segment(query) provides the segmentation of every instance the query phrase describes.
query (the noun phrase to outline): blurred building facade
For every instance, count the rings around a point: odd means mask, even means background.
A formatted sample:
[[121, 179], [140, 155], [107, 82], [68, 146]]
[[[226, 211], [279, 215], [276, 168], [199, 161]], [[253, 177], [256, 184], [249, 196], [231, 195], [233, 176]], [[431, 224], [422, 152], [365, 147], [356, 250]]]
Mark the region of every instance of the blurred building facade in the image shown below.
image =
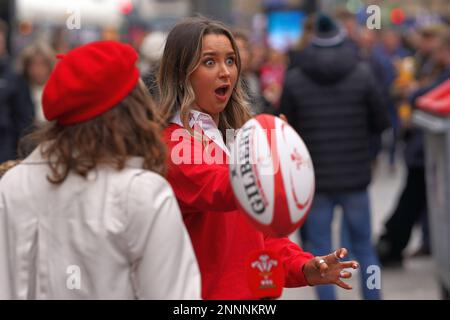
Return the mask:
[[[450, 21], [450, 8], [448, 0], [244, 0], [222, 0], [218, 1], [208, 0], [59, 0], [55, 1], [43, 0], [0, 0], [0, 17], [10, 22], [13, 32], [12, 51], [19, 51], [38, 35], [47, 34], [47, 39], [54, 29], [60, 28], [62, 37], [71, 43], [78, 44], [100, 39], [120, 39], [132, 43], [134, 38], [138, 44], [144, 33], [151, 31], [167, 31], [178, 21], [184, 17], [199, 14], [226, 22], [234, 27], [250, 30], [258, 43], [264, 38], [268, 14], [277, 11], [299, 11], [306, 14], [320, 10], [332, 14], [343, 8], [357, 15], [362, 25], [367, 17], [366, 9], [368, 5], [379, 5], [382, 17], [382, 28], [393, 26], [392, 19], [393, 8], [408, 21], [414, 20], [415, 24], [430, 24], [440, 19]], [[81, 28], [69, 29], [67, 23], [73, 15], [79, 15]], [[396, 23], [401, 28], [406, 24]]]

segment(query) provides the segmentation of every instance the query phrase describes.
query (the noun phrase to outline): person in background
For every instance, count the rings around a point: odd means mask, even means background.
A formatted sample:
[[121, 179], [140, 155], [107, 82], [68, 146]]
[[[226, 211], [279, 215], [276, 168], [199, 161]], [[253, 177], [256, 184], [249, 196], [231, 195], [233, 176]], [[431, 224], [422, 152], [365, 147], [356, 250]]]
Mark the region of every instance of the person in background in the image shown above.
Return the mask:
[[266, 44], [264, 43], [253, 43], [250, 49], [250, 54], [252, 58], [251, 61], [251, 70], [256, 74], [259, 76], [260, 70], [261, 68], [267, 60], [268, 56], [268, 48]]
[[[378, 59], [374, 52], [378, 37], [374, 30], [366, 29], [362, 28], [358, 35], [357, 41], [358, 55], [361, 60], [367, 62], [370, 66], [375, 77], [380, 86], [383, 86], [384, 81], [385, 77], [383, 72], [383, 68], [381, 63]], [[389, 93], [389, 88], [383, 88], [383, 92], [387, 94]]]
[[43, 112], [49, 123], [27, 138], [37, 140], [39, 145], [28, 157], [8, 171], [0, 180], [0, 299], [200, 299], [200, 274], [189, 236], [183, 224], [177, 202], [169, 185], [163, 177], [166, 167], [166, 149], [161, 137], [161, 120], [136, 68], [137, 53], [131, 46], [112, 41], [100, 41], [76, 48], [59, 60], [43, 92]]
[[159, 96], [158, 87], [156, 82], [156, 78], [162, 56], [167, 35], [160, 31], [154, 31], [146, 35], [146, 36], [143, 40], [142, 44], [140, 48], [141, 57], [140, 66], [140, 71], [143, 76], [143, 80], [150, 92], [153, 98], [157, 101], [159, 100]]
[[[382, 265], [388, 267], [397, 267], [402, 265], [404, 257], [403, 253], [408, 244], [412, 230], [415, 224], [420, 221], [425, 228], [422, 233], [422, 241], [421, 246], [414, 255], [429, 255], [431, 251], [427, 219], [427, 201], [425, 175], [424, 146], [424, 139], [422, 130], [418, 128], [411, 128], [409, 135], [406, 141], [405, 154], [405, 160], [407, 168], [407, 175], [406, 182], [396, 207], [394, 211], [385, 224], [384, 230], [378, 241], [377, 248]], [[411, 105], [414, 107], [417, 98], [431, 90], [450, 78], [450, 37], [448, 32], [442, 35], [432, 56], [434, 64], [440, 71], [431, 82], [427, 85], [415, 90], [410, 96]]]
[[161, 95], [161, 111], [168, 124], [164, 132], [169, 149], [168, 180], [174, 190], [199, 263], [202, 279], [202, 298], [207, 299], [254, 299], [247, 278], [246, 261], [253, 252], [264, 249], [271, 250], [278, 254], [284, 269], [286, 287], [326, 284], [333, 284], [349, 290], [350, 285], [341, 280], [351, 277], [351, 273], [343, 268], [358, 268], [355, 261], [340, 262], [346, 254], [346, 249], [340, 249], [322, 256], [313, 257], [287, 238], [276, 238], [270, 237], [255, 229], [243, 212], [239, 212], [231, 184], [228, 163], [228, 141], [223, 141], [227, 131], [239, 129], [251, 117], [240, 81], [241, 63], [238, 49], [231, 31], [222, 23], [202, 18], [190, 18], [179, 23], [169, 32], [158, 77]]
[[[345, 34], [328, 15], [320, 15], [317, 20], [314, 35], [309, 46], [302, 52], [297, 65], [287, 72], [279, 113], [285, 115], [290, 123], [303, 139], [311, 155], [315, 169], [316, 181], [316, 192], [310, 213], [301, 230], [303, 246], [316, 255], [321, 255], [332, 247], [332, 233], [331, 228], [335, 207], [342, 207], [344, 223], [348, 230], [350, 246], [350, 255], [358, 260], [362, 266], [361, 279], [362, 294], [365, 299], [381, 299], [380, 288], [369, 289], [366, 285], [369, 275], [366, 271], [368, 267], [380, 265], [371, 242], [371, 223], [370, 202], [367, 187], [371, 179], [370, 138], [372, 134], [380, 134], [388, 125], [387, 112], [378, 86], [369, 66], [359, 60], [354, 50], [345, 40]], [[319, 299], [336, 299], [336, 293], [333, 286], [318, 286], [317, 291]]]
[[270, 108], [269, 102], [264, 99], [261, 92], [260, 82], [258, 77], [251, 68], [252, 63], [251, 50], [251, 45], [249, 41], [247, 33], [241, 30], [234, 30], [233, 34], [235, 38], [236, 42], [238, 48], [241, 61], [242, 71], [241, 80], [243, 83], [243, 87], [248, 97], [250, 107], [253, 115], [267, 112], [267, 109], [271, 109]]
[[55, 53], [51, 48], [51, 47], [42, 42], [38, 42], [30, 45], [24, 48], [19, 58], [19, 70], [28, 85], [33, 103], [34, 107], [34, 124], [37, 128], [47, 122], [43, 114], [42, 107], [42, 96], [45, 85], [51, 73], [56, 62]]
[[357, 50], [358, 50], [358, 40], [360, 36], [361, 29], [366, 29], [364, 28], [360, 28], [356, 15], [348, 10], [347, 8], [338, 8], [336, 15], [336, 20], [342, 27], [346, 34], [346, 40], [350, 46]]
[[56, 27], [53, 31], [51, 39], [51, 45], [52, 49], [57, 53], [55, 54], [64, 54], [70, 50], [71, 46], [68, 39], [70, 38], [68, 35], [68, 30], [64, 27]]
[[395, 64], [397, 73], [397, 77], [393, 83], [392, 90], [396, 99], [396, 103], [398, 107], [398, 113], [401, 125], [401, 129], [402, 137], [408, 139], [410, 131], [411, 106], [409, 102], [409, 95], [418, 88], [429, 85], [441, 71], [434, 58], [433, 54], [439, 43], [441, 34], [443, 27], [438, 25], [424, 27], [419, 30], [414, 56], [410, 56], [397, 60]]
[[0, 163], [10, 160], [14, 160], [18, 157], [17, 150], [19, 139], [32, 124], [34, 115], [33, 104], [25, 80], [15, 72], [12, 66], [12, 62], [6, 50], [6, 39], [8, 27], [6, 23], [0, 20]]
[[139, 49], [141, 57], [139, 67], [141, 74], [146, 74], [147, 72], [151, 72], [156, 73], [162, 56], [167, 35], [163, 32], [159, 31], [154, 31], [149, 33], [145, 36]]
[[417, 81], [417, 86], [424, 87], [430, 85], [431, 82], [435, 80], [436, 76], [441, 73], [441, 66], [437, 62], [434, 55], [438, 46], [440, 45], [441, 39], [443, 32], [443, 27], [439, 25], [435, 25], [424, 27], [420, 30], [417, 51], [414, 56], [415, 64], [414, 68], [415, 72], [414, 76]]
[[381, 32], [380, 43], [374, 46], [374, 54], [382, 69], [383, 79], [382, 86], [386, 91], [382, 94], [386, 94], [387, 104], [392, 131], [388, 142], [389, 148], [389, 160], [390, 170], [394, 173], [396, 166], [396, 158], [398, 142], [400, 135], [401, 125], [398, 113], [398, 105], [396, 97], [393, 91], [393, 86], [398, 74], [396, 66], [401, 60], [411, 55], [402, 45], [398, 30], [392, 29], [386, 29]]
[[262, 94], [265, 99], [270, 103], [270, 110], [268, 110], [268, 113], [276, 113], [276, 111], [279, 107], [280, 99], [283, 86], [285, 73], [287, 68], [287, 58], [284, 53], [270, 47], [267, 61], [263, 64], [260, 70], [260, 77]]
[[314, 28], [316, 17], [313, 13], [304, 20], [303, 27], [303, 31], [302, 35], [297, 44], [293, 48], [288, 51], [288, 59], [289, 61], [287, 69], [289, 70], [292, 67], [298, 64], [297, 59], [302, 56], [298, 54], [305, 49], [309, 45], [312, 38], [314, 34]]
[[[373, 75], [375, 78], [375, 85], [377, 85], [382, 92], [380, 98], [385, 99], [384, 104], [387, 109], [388, 97], [390, 93], [390, 88], [385, 85], [385, 77], [382, 65], [378, 58], [374, 53], [373, 49], [377, 41], [377, 36], [374, 30], [363, 28], [357, 33], [356, 43], [351, 40], [345, 42], [356, 50], [359, 61], [363, 62], [369, 66]], [[370, 141], [369, 148], [372, 171], [375, 171], [378, 163], [378, 157], [382, 149], [382, 138], [378, 131], [370, 134]], [[349, 238], [348, 226], [343, 218], [340, 225], [341, 235], [340, 237], [341, 241], [341, 245], [347, 248], [351, 253], [351, 242]]]

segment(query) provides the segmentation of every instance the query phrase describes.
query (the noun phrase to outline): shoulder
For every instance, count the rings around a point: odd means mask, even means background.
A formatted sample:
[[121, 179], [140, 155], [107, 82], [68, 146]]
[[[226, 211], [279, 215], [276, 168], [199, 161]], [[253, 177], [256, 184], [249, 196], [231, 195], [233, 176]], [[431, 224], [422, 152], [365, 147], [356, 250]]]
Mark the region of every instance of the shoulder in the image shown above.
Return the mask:
[[154, 172], [146, 170], [141, 170], [138, 172], [134, 172], [130, 180], [131, 181], [130, 186], [135, 190], [133, 191], [139, 192], [139, 190], [150, 191], [158, 191], [164, 189], [170, 189], [169, 185], [166, 179], [160, 175]]
[[0, 164], [0, 178], [4, 175], [11, 169], [16, 166], [20, 163], [20, 160], [10, 160], [12, 161], [7, 161], [3, 163]]
[[182, 139], [180, 138], [185, 138], [190, 137], [189, 132], [183, 127], [177, 124], [173, 123], [171, 123], [164, 129], [163, 134], [164, 139], [167, 144], [169, 145], [174, 142], [178, 142]]
[[152, 221], [160, 215], [168, 215], [176, 203], [176, 199], [172, 189], [165, 178], [151, 171], [144, 171], [133, 176], [128, 185], [125, 195], [125, 210], [128, 221], [128, 223], [139, 222], [136, 226], [138, 229], [140, 224], [144, 224]]
[[286, 74], [285, 78], [286, 84], [292, 84], [299, 80], [299, 79], [303, 79], [304, 74], [299, 66], [296, 66], [286, 72]]
[[[174, 153], [183, 158], [187, 157], [189, 159], [197, 152], [201, 152], [203, 147], [202, 143], [205, 136], [201, 135], [193, 134], [183, 127], [177, 124], [170, 124], [164, 131], [164, 139], [166, 144], [169, 148], [172, 156], [173, 151]], [[195, 141], [199, 141], [201, 143], [195, 143]]]
[[165, 198], [173, 196], [173, 192], [169, 184], [166, 179], [158, 174], [151, 171], [143, 170], [140, 172], [135, 172], [129, 180], [129, 182], [127, 185], [127, 200], [128, 204], [133, 203], [146, 203], [151, 206], [152, 206], [157, 199], [162, 200]]
[[27, 176], [33, 176], [33, 183], [38, 176], [48, 174], [48, 168], [47, 163], [40, 155], [38, 148], [36, 148], [29, 156], [22, 160], [13, 160], [5, 162], [0, 165], [0, 185], [3, 187], [7, 185], [9, 186], [3, 190], [12, 190], [17, 187], [22, 188], [24, 187], [22, 179]]
[[163, 131], [164, 135], [171, 135], [169, 134], [177, 130], [186, 130], [181, 126], [180, 125], [173, 123], [171, 123], [167, 125], [167, 126]]

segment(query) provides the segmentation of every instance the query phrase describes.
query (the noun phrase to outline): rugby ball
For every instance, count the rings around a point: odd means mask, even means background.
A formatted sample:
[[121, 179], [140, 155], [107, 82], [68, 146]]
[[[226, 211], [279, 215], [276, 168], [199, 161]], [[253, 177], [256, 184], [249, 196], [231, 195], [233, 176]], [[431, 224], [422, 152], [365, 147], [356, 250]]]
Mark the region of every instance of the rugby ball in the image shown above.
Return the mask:
[[293, 128], [280, 118], [265, 114], [261, 114], [246, 122], [238, 132], [231, 148], [229, 168], [231, 184], [237, 201], [238, 208], [245, 213], [252, 223], [265, 234], [276, 237], [287, 236], [301, 226], [305, 220], [312, 204], [315, 188], [315, 181], [313, 165], [310, 155], [303, 141]]

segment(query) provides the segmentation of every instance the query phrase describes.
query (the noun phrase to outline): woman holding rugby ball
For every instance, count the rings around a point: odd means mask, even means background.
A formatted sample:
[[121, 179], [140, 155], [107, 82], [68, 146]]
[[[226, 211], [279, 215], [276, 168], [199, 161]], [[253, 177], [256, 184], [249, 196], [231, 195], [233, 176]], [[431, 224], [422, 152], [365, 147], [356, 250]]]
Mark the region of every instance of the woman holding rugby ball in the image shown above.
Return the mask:
[[167, 123], [165, 135], [169, 148], [168, 180], [174, 191], [193, 244], [202, 276], [202, 299], [255, 299], [247, 284], [245, 262], [250, 253], [256, 250], [269, 249], [278, 254], [284, 269], [285, 287], [294, 287], [323, 284], [335, 284], [346, 289], [352, 289], [342, 278], [351, 278], [351, 274], [343, 268], [358, 268], [356, 261], [339, 261], [348, 254], [344, 247], [326, 256], [314, 257], [286, 238], [271, 238], [254, 228], [243, 214], [238, 211], [230, 181], [227, 160], [229, 153], [224, 138], [228, 129], [238, 129], [251, 117], [240, 83], [240, 58], [233, 35], [222, 23], [201, 18], [190, 18], [176, 25], [168, 35], [158, 77], [161, 109]]

